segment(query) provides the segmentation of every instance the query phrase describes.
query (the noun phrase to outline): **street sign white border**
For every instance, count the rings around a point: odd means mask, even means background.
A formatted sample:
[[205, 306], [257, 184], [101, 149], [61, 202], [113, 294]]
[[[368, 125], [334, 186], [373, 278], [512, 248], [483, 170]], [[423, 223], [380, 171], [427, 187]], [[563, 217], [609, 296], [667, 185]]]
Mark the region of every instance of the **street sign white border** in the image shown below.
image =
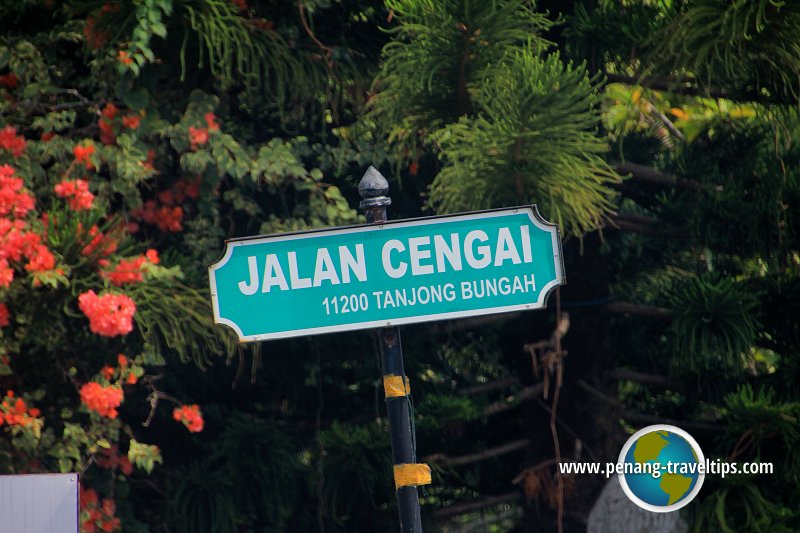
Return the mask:
[[[250, 237], [226, 240], [224, 256], [208, 266], [213, 313], [215, 323], [227, 326], [235, 331], [241, 342], [250, 342], [373, 328], [503, 313], [544, 308], [550, 293], [557, 286], [565, 283], [561, 243], [558, 226], [545, 220], [540, 214], [536, 205], [506, 208], [458, 214], [389, 221], [379, 223]], [[231, 257], [235, 247], [272, 242], [280, 242], [343, 234], [355, 234], [391, 228], [413, 227], [465, 220], [485, 219], [518, 214], [524, 212], [536, 227], [551, 234], [555, 262], [556, 278], [545, 285], [540, 291], [536, 302], [514, 305], [400, 318], [391, 320], [380, 320], [292, 330], [265, 334], [245, 335], [233, 321], [220, 316], [215, 271], [223, 267]]]
[[[662, 513], [671, 512], [682, 508], [695, 499], [705, 481], [705, 472], [698, 472], [698, 478], [691, 492], [678, 502], [664, 506], [657, 506], [644, 501], [634, 494], [628, 484], [624, 473], [618, 473], [619, 482], [624, 492], [632, 502], [641, 508], [653, 512]], [[663, 424], [656, 424], [641, 429], [635, 433], [627, 440], [620, 453], [618, 463], [624, 465], [626, 455], [635, 442], [643, 435], [658, 431], [665, 431], [674, 433], [684, 438], [690, 445], [697, 455], [698, 465], [705, 465], [705, 457], [697, 441], [686, 431], [673, 425]]]

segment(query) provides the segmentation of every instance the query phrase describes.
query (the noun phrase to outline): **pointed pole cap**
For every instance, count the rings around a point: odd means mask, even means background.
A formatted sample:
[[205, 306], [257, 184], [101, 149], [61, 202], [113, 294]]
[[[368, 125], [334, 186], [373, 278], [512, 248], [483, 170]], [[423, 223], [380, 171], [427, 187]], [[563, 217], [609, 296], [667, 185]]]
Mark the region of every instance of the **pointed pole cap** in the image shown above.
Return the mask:
[[358, 190], [363, 199], [360, 203], [360, 207], [364, 209], [376, 207], [384, 207], [391, 204], [391, 198], [387, 196], [389, 188], [389, 184], [385, 177], [374, 167], [370, 166], [360, 181], [358, 186]]

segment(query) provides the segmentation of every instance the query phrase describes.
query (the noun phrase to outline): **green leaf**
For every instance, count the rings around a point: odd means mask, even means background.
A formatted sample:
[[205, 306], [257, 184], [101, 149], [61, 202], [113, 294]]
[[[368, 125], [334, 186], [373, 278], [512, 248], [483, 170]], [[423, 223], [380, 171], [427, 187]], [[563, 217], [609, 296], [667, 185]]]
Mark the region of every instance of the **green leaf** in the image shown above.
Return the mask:
[[156, 463], [163, 464], [163, 460], [161, 454], [160, 449], [155, 445], [142, 444], [132, 439], [129, 444], [128, 459], [136, 466], [142, 469], [149, 474], [151, 473]]

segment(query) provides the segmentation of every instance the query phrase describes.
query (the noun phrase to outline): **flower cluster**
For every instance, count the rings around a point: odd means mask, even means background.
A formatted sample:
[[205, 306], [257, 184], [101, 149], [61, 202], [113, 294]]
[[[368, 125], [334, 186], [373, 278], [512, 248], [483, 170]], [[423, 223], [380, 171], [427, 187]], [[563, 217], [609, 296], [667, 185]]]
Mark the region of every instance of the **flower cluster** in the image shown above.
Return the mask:
[[16, 134], [16, 128], [11, 126], [7, 126], [0, 131], [0, 148], [10, 151], [14, 158], [17, 158], [21, 156], [26, 146], [26, 141], [24, 137]]
[[159, 261], [157, 251], [153, 249], [149, 249], [146, 254], [130, 259], [121, 259], [113, 269], [101, 272], [101, 275], [110, 281], [114, 285], [119, 286], [143, 281], [143, 271], [150, 265], [156, 265]]
[[147, 200], [141, 208], [132, 212], [133, 216], [149, 224], [156, 225], [161, 231], [168, 232], [178, 232], [182, 230], [182, 221], [184, 212], [181, 206], [158, 205], [154, 200]]
[[0, 166], [0, 218], [11, 215], [18, 218], [24, 217], [34, 206], [34, 199], [32, 195], [25, 190], [23, 180], [15, 176], [15, 169], [7, 164]]
[[[184, 214], [184, 210], [181, 204], [188, 199], [194, 199], [199, 198], [201, 178], [191, 180], [182, 178], [173, 183], [171, 188], [160, 191], [157, 196], [157, 200], [147, 200], [140, 209], [132, 210], [131, 215], [135, 218], [141, 220], [146, 223], [157, 226], [162, 232], [178, 232], [182, 230], [182, 221]], [[138, 225], [134, 224], [130, 229], [134, 232], [138, 230]]]
[[8, 308], [6, 304], [0, 302], [0, 328], [8, 326], [10, 323], [10, 314]]
[[96, 255], [103, 257], [107, 257], [114, 253], [117, 249], [118, 243], [112, 238], [102, 233], [96, 225], [93, 225], [86, 234], [91, 240], [82, 250], [82, 255], [89, 257]]
[[201, 127], [199, 128], [191, 126], [188, 128], [188, 132], [191, 149], [194, 151], [208, 142], [210, 131], [219, 131], [219, 125], [216, 121], [216, 116], [210, 112], [204, 115], [204, 119], [206, 123], [206, 127]]
[[115, 504], [113, 500], [109, 498], [104, 498], [101, 503], [97, 494], [93, 489], [86, 489], [81, 485], [79, 494], [81, 530], [82, 533], [95, 533], [99, 532], [112, 533], [121, 529], [121, 522], [119, 518], [115, 516]]
[[135, 130], [139, 127], [141, 119], [139, 115], [133, 114], [129, 114], [124, 116], [123, 116], [121, 120], [124, 127]]
[[88, 185], [88, 181], [83, 179], [69, 180], [65, 179], [54, 186], [54, 191], [58, 196], [67, 199], [71, 209], [78, 211], [91, 209], [93, 205], [94, 195], [89, 190]]
[[18, 86], [19, 80], [14, 72], [7, 73], [9, 74], [0, 75], [0, 85], [1, 85], [9, 89], [14, 89]]
[[94, 168], [94, 164], [91, 160], [91, 156], [95, 153], [95, 148], [93, 144], [88, 144], [82, 145], [78, 144], [73, 149], [73, 153], [75, 157], [75, 164], [83, 164], [86, 168], [90, 170]]
[[108, 103], [103, 109], [101, 113], [102, 116], [98, 122], [98, 127], [100, 131], [100, 139], [103, 144], [108, 145], [114, 144], [116, 141], [116, 137], [113, 125], [113, 121], [118, 112], [118, 108], [112, 103]]
[[90, 319], [90, 330], [98, 335], [112, 337], [129, 333], [133, 328], [133, 317], [136, 310], [135, 302], [128, 296], [121, 294], [106, 293], [98, 296], [93, 289], [79, 295], [78, 301], [80, 310]]
[[28, 408], [25, 402], [22, 398], [16, 398], [14, 391], [9, 390], [0, 405], [0, 427], [5, 423], [10, 426], [17, 425], [24, 427], [30, 426], [41, 414], [39, 409], [35, 408]]
[[190, 432], [199, 432], [203, 430], [204, 422], [198, 405], [195, 404], [191, 405], [185, 405], [174, 409], [173, 414], [174, 420], [181, 422], [187, 427]]
[[118, 453], [118, 446], [115, 444], [107, 449], [101, 449], [96, 457], [95, 461], [98, 466], [112, 470], [120, 469], [123, 474], [127, 476], [131, 475], [133, 468], [129, 458], [125, 455]]
[[55, 267], [55, 258], [51, 251], [41, 242], [43, 238], [38, 234], [27, 230], [27, 224], [19, 220], [12, 220], [0, 217], [0, 287], [9, 287], [14, 277], [14, 270], [10, 263], [20, 261], [24, 255], [28, 260], [25, 269], [29, 272], [35, 273], [51, 270]]
[[100, 415], [114, 420], [118, 414], [117, 408], [123, 402], [123, 392], [121, 388], [112, 385], [104, 386], [94, 381], [90, 381], [82, 386], [80, 390], [80, 398], [82, 403], [90, 410], [95, 412]]

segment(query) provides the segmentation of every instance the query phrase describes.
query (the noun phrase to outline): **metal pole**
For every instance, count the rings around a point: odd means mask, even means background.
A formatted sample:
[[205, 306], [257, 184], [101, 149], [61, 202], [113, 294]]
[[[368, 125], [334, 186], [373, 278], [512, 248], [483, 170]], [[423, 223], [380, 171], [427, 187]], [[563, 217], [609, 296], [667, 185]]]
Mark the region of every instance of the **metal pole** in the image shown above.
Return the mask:
[[[405, 395], [386, 398], [393, 461], [394, 465], [416, 464], [415, 452], [412, 445], [414, 438], [410, 416], [410, 403], [407, 388]], [[389, 187], [388, 181], [371, 165], [359, 183], [358, 190], [363, 199], [359, 205], [364, 211], [368, 223], [378, 224], [387, 220], [386, 207], [391, 204], [391, 199], [387, 195]], [[381, 328], [377, 330], [380, 341], [384, 379], [393, 376], [401, 376], [404, 384], [406, 383], [399, 326]], [[400, 486], [396, 491], [402, 533], [422, 533], [418, 492], [416, 486]]]

